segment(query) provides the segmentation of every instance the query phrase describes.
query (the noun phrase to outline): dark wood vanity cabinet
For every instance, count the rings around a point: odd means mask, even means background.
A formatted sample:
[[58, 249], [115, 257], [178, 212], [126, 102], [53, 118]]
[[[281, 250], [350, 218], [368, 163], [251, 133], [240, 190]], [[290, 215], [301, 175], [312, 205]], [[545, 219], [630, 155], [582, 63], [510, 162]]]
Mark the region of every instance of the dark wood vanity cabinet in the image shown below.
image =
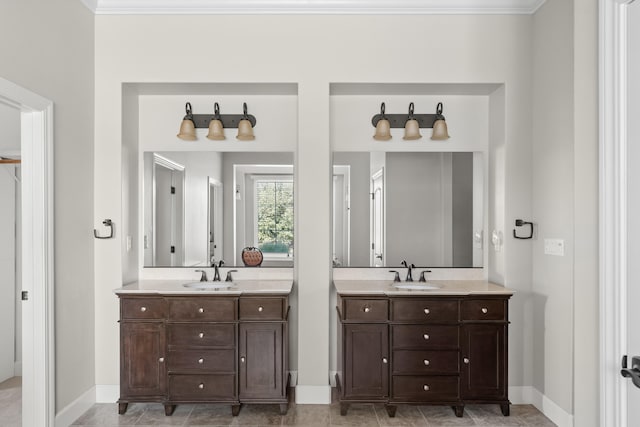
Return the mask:
[[233, 414], [237, 415], [243, 402], [280, 404], [282, 414], [287, 412], [287, 360], [288, 356], [287, 331], [288, 297], [284, 296], [239, 297], [233, 296], [182, 296], [144, 297], [120, 294], [121, 367], [119, 413], [124, 413], [129, 402], [162, 402], [165, 406], [165, 413], [170, 416], [178, 403], [229, 403]]
[[498, 295], [476, 298], [468, 296], [441, 296], [426, 298], [418, 296], [369, 298], [339, 295], [338, 306], [340, 324], [338, 330], [338, 365], [337, 383], [340, 389], [341, 414], [346, 414], [350, 403], [369, 402], [383, 402], [390, 416], [395, 416], [396, 404], [439, 404], [452, 406], [458, 416], [462, 416], [465, 403], [499, 403], [504, 414], [509, 415], [509, 405], [507, 390], [507, 309], [509, 295]]

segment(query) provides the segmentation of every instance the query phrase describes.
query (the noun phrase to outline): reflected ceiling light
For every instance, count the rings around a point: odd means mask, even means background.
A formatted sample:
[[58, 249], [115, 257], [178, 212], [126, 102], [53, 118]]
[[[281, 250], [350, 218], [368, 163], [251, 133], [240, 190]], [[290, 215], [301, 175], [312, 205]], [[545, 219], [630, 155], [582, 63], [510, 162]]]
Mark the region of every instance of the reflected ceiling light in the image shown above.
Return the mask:
[[450, 138], [448, 131], [446, 122], [444, 117], [442, 114], [443, 109], [443, 105], [440, 101], [437, 105], [436, 114], [433, 125], [433, 129], [431, 139], [434, 140], [446, 140]]
[[219, 106], [216, 101], [214, 104], [214, 117], [210, 120], [208, 128], [208, 133], [206, 137], [211, 140], [226, 140], [223, 129], [224, 127], [221, 118], [219, 110]]
[[383, 101], [381, 104], [381, 114], [380, 112], [381, 117], [378, 121], [376, 125], [375, 124], [376, 129], [375, 133], [373, 137], [376, 140], [384, 141], [388, 140], [392, 138], [390, 131], [391, 128], [389, 120], [385, 116], [385, 104]]
[[192, 108], [190, 102], [187, 102], [185, 106], [186, 114], [183, 119], [181, 123], [179, 132], [177, 135], [177, 137], [183, 140], [192, 141], [196, 140], [195, 124], [194, 119], [192, 112]]
[[255, 138], [253, 131], [253, 127], [251, 122], [247, 113], [247, 104], [243, 102], [243, 116], [238, 125], [238, 133], [236, 137], [239, 140], [254, 140]]

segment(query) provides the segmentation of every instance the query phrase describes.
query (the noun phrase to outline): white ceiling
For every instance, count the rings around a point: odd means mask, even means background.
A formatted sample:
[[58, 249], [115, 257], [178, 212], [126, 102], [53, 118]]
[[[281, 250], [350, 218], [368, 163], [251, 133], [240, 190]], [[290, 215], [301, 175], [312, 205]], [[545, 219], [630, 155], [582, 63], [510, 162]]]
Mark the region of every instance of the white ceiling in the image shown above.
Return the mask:
[[80, 0], [95, 14], [255, 14], [533, 14], [546, 0]]

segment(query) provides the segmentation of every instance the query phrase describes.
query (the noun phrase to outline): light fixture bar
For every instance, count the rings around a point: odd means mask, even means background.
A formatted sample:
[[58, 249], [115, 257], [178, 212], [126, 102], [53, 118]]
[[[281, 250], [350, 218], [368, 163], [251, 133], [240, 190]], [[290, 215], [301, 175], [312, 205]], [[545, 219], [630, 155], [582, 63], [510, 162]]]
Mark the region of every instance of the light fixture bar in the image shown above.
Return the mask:
[[[390, 121], [390, 128], [404, 128], [408, 118], [407, 112], [403, 114], [384, 114], [385, 118]], [[413, 118], [418, 121], [420, 128], [433, 128], [433, 125], [436, 118], [437, 114], [413, 114]], [[378, 121], [382, 118], [382, 114], [377, 114], [372, 117], [372, 123], [374, 127], [377, 125]]]
[[[245, 118], [243, 114], [220, 114], [218, 119], [221, 120], [224, 128], [238, 128], [238, 123], [244, 118]], [[196, 128], [208, 128], [210, 122], [215, 116], [215, 114], [193, 114], [193, 121]], [[255, 127], [256, 123], [256, 118], [252, 115], [247, 115], [247, 119], [251, 122], [252, 127]]]

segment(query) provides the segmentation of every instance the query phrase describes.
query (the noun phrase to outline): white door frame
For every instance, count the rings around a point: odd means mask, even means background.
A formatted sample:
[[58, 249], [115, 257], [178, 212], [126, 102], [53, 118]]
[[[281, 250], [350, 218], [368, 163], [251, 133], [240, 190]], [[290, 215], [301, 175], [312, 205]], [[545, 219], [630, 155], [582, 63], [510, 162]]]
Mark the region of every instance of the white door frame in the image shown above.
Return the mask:
[[29, 298], [22, 304], [22, 349], [23, 367], [22, 390], [22, 427], [53, 427], [55, 418], [54, 300], [53, 225], [53, 102], [0, 77], [0, 101], [21, 110], [22, 204], [23, 232], [22, 267], [22, 290], [28, 292]]
[[600, 228], [599, 232], [600, 244], [600, 291], [599, 295], [600, 315], [600, 425], [610, 427], [627, 427], [627, 404], [626, 382], [620, 375], [622, 355], [626, 354], [627, 340], [626, 276], [627, 240], [626, 214], [627, 202], [627, 134], [627, 24], [626, 20], [627, 6], [634, 0], [600, 0], [599, 83], [600, 106], [599, 162], [600, 198], [599, 204]]

